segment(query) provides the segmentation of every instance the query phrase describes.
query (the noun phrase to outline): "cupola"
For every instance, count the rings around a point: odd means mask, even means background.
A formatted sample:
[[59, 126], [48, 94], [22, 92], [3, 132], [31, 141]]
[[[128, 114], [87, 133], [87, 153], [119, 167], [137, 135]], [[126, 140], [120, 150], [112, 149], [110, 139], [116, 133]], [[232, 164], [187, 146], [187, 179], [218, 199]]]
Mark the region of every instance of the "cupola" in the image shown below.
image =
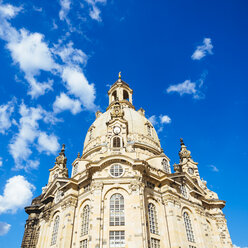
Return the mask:
[[109, 100], [109, 106], [111, 106], [117, 101], [125, 103], [127, 103], [132, 106], [132, 98], [133, 90], [130, 88], [128, 84], [121, 79], [121, 72], [119, 72], [119, 76], [118, 80], [114, 83], [108, 92]]

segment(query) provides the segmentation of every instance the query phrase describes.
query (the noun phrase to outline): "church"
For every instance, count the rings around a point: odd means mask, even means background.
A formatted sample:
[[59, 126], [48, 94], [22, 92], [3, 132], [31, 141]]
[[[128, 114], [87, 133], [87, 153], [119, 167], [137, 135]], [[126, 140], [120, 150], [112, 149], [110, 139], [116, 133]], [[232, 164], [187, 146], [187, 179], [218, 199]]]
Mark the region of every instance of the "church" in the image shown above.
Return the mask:
[[72, 172], [68, 172], [64, 145], [56, 158], [54, 166], [49, 170], [49, 176], [47, 186], [43, 187], [41, 195], [33, 199], [31, 205], [25, 208], [28, 217], [21, 247], [26, 248], [166, 248], [232, 248], [232, 243], [227, 226], [226, 219], [222, 211], [225, 205], [225, 201], [219, 199], [217, 194], [209, 189], [206, 182], [199, 176], [198, 163], [194, 161], [183, 140], [180, 140], [179, 163], [173, 165], [173, 171], [171, 171], [170, 160], [161, 147], [157, 133], [151, 122], [145, 116], [145, 112], [142, 108], [137, 111], [133, 105], [133, 91], [126, 82], [124, 82], [119, 73], [119, 78], [108, 91], [109, 105], [104, 113], [97, 111], [95, 120], [89, 128], [85, 138], [83, 152], [77, 155], [72, 165]]

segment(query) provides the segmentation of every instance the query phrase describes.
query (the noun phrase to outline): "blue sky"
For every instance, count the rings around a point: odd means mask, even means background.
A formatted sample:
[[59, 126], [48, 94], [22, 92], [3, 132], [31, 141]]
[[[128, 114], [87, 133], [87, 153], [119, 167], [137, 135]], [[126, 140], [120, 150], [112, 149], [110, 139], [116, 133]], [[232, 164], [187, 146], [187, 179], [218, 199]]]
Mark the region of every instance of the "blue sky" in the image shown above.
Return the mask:
[[27, 216], [22, 207], [30, 203], [31, 198], [40, 194], [48, 179], [48, 169], [52, 167], [61, 145], [65, 143], [69, 169], [78, 152], [82, 152], [85, 134], [95, 118], [95, 110], [105, 111], [108, 102], [107, 93], [109, 86], [117, 80], [118, 72], [122, 70], [122, 77], [134, 91], [134, 104], [137, 109], [141, 107], [145, 109], [147, 118], [153, 121], [157, 130], [166, 155], [171, 159], [171, 165], [178, 162], [179, 138], [182, 136], [195, 161], [199, 162], [200, 176], [206, 180], [210, 189], [217, 192], [220, 198], [228, 202], [224, 210], [233, 243], [238, 247], [248, 247], [248, 199], [246, 177], [248, 155], [247, 148], [247, 114], [248, 102], [247, 98], [248, 18], [247, 14], [248, 4], [245, 0], [206, 1], [160, 0], [155, 1], [113, 0], [23, 0], [0, 1], [0, 150], [0, 235], [1, 247], [19, 247], [21, 242]]

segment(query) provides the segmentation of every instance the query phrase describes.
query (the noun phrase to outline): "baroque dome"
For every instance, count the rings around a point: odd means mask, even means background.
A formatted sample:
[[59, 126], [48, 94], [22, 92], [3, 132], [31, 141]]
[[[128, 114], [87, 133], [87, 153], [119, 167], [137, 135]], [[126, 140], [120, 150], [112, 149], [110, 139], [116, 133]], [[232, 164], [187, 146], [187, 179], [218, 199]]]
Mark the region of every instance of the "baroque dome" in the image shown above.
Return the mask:
[[[113, 147], [112, 139], [115, 137], [120, 137], [121, 142], [119, 152], [123, 153], [132, 151], [134, 147], [150, 153], [149, 155], [158, 155], [163, 152], [161, 148], [159, 139], [156, 131], [152, 124], [145, 116], [145, 111], [140, 108], [137, 112], [132, 104], [132, 91], [126, 83], [120, 79], [114, 83], [108, 93], [109, 97], [109, 105], [105, 113], [101, 113], [99, 110], [96, 114], [96, 119], [90, 127], [88, 131], [84, 142], [83, 157], [87, 158], [89, 154], [96, 153], [103, 149], [106, 153], [106, 150], [116, 150], [117, 147]], [[114, 128], [118, 127], [119, 133], [115, 133]]]

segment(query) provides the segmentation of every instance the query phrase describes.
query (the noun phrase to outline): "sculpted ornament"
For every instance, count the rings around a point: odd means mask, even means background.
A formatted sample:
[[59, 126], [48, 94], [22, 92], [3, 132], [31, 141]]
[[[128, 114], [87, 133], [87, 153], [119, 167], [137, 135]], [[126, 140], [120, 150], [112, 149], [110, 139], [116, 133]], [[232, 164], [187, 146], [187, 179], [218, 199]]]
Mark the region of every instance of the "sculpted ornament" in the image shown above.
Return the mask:
[[124, 112], [122, 108], [121, 107], [120, 103], [116, 102], [112, 108], [110, 113], [111, 115], [111, 119], [115, 118], [119, 118], [117, 117], [122, 118], [124, 116]]
[[63, 143], [61, 151], [59, 154], [60, 155], [56, 157], [56, 161], [55, 164], [61, 165], [61, 163], [64, 167], [66, 166], [67, 158], [65, 156], [65, 146]]
[[102, 190], [103, 188], [103, 183], [102, 182], [98, 182], [94, 181], [93, 183], [92, 181], [92, 189], [95, 190]]
[[188, 150], [187, 149], [184, 143], [182, 138], [180, 139], [181, 145], [181, 149], [179, 153], [180, 159], [187, 158], [191, 158], [191, 152]]
[[77, 201], [77, 199], [70, 197], [72, 198], [70, 198], [66, 200], [62, 203], [62, 209], [65, 209], [72, 206], [75, 207], [76, 207]]

